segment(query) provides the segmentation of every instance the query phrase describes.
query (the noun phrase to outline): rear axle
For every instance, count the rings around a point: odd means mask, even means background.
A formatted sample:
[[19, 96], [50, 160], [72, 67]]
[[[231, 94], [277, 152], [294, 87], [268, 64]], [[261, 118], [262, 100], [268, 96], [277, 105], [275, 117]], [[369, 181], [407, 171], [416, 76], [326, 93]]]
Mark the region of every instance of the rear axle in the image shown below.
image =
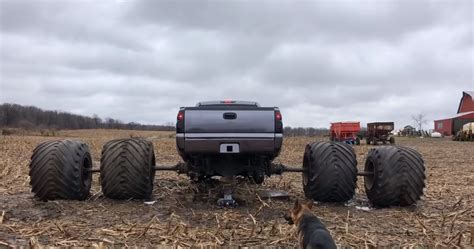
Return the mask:
[[[171, 166], [167, 165], [155, 165], [154, 168], [155, 171], [175, 171], [180, 174], [186, 174], [190, 171], [186, 163], [181, 162]], [[272, 162], [270, 169], [270, 174], [275, 174], [280, 175], [285, 172], [296, 172], [301, 173], [305, 172], [305, 169], [301, 167], [292, 167], [281, 164], [273, 164]], [[364, 172], [358, 172], [357, 175], [360, 176], [370, 176], [374, 175], [374, 172], [368, 172], [362, 171]], [[95, 173], [100, 172], [100, 167], [93, 167], [87, 170], [90, 172]]]

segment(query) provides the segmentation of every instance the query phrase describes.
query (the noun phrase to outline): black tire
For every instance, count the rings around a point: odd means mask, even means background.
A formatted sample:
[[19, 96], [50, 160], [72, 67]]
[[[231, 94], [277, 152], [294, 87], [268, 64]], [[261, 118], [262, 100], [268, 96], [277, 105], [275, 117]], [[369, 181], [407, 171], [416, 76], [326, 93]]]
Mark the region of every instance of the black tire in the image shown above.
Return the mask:
[[395, 144], [395, 138], [394, 137], [390, 137], [389, 141], [391, 145]]
[[366, 144], [369, 145], [370, 145], [370, 139], [368, 138], [366, 138]]
[[380, 147], [370, 150], [365, 165], [365, 171], [375, 173], [370, 176], [365, 176], [364, 182], [366, 194], [373, 205], [377, 207], [400, 206], [412, 205], [422, 197], [425, 184], [425, 171], [424, 162], [421, 155], [416, 151], [410, 148], [395, 146], [388, 146], [384, 147]]
[[107, 197], [115, 199], [150, 199], [152, 192], [155, 173], [154, 167], [155, 163], [155, 157], [153, 148], [153, 144], [149, 141], [142, 138], [128, 138], [126, 139], [119, 139], [110, 141], [103, 146], [101, 161], [101, 172], [100, 176], [102, 189], [103, 194]]
[[262, 185], [265, 179], [265, 175], [269, 170], [269, 166], [271, 162], [269, 161], [265, 158], [261, 158], [257, 163], [257, 165], [255, 165], [255, 171], [254, 171], [250, 174], [251, 182], [252, 180], [255, 184]]
[[255, 172], [252, 176], [251, 178], [254, 183], [259, 185], [263, 183], [265, 179], [265, 175], [261, 174]]
[[42, 143], [34, 149], [29, 166], [30, 185], [35, 196], [41, 200], [67, 199], [78, 200], [84, 200], [89, 196], [92, 178], [92, 174], [88, 169], [92, 168], [92, 164], [91, 157], [88, 146], [84, 142], [73, 140], [58, 140], [56, 141], [50, 141]]
[[334, 142], [316, 142], [306, 146], [303, 165], [304, 170], [303, 175], [303, 186], [306, 197], [310, 198], [316, 201], [327, 202], [344, 202], [349, 200], [354, 196], [355, 192], [357, 177], [357, 163], [356, 156], [352, 147], [344, 143]]

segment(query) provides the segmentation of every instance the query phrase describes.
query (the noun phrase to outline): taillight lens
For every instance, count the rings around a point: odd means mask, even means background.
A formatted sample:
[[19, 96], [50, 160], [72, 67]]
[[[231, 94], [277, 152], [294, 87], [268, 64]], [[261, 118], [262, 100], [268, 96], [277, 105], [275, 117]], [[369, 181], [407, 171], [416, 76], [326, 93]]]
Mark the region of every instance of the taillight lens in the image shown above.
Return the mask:
[[176, 132], [179, 133], [184, 133], [184, 121], [185, 115], [184, 111], [179, 111], [177, 115]]
[[275, 111], [275, 119], [279, 121], [282, 121], [282, 116], [280, 112], [281, 111]]
[[179, 111], [177, 116], [177, 120], [179, 121], [183, 121], [184, 119], [184, 111]]
[[275, 111], [275, 133], [283, 133], [283, 129], [282, 116], [280, 112], [280, 111], [276, 110], [278, 111]]

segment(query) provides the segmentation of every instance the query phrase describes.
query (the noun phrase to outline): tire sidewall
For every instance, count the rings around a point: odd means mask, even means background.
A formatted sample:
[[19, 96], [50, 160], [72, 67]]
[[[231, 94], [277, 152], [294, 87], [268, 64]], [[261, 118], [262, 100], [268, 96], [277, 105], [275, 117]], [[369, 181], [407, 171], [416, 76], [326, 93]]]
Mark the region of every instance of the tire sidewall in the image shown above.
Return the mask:
[[156, 164], [156, 159], [152, 142], [148, 141], [148, 147], [150, 155], [149, 176], [149, 185], [150, 185], [149, 189], [149, 193], [147, 193], [147, 199], [151, 197], [153, 191], [154, 185], [154, 180], [156, 173], [156, 172], [154, 169], [154, 168]]
[[[69, 174], [71, 178], [74, 178], [75, 184], [77, 184], [78, 189], [75, 189], [76, 195], [74, 199], [81, 200], [85, 200], [89, 195], [92, 182], [92, 173], [86, 168], [92, 168], [92, 161], [88, 146], [84, 143], [80, 141], [76, 140], [64, 140], [63, 143], [70, 150], [79, 153], [80, 157], [79, 161], [75, 161], [73, 153], [68, 155], [69, 165], [63, 165], [65, 171]], [[75, 171], [78, 171], [78, 175], [76, 175]]]
[[307, 192], [308, 184], [310, 180], [312, 177], [312, 170], [310, 164], [311, 164], [310, 159], [311, 145], [307, 144], [309, 145], [306, 145], [304, 154], [303, 159], [303, 170], [302, 177], [303, 189], [305, 193]]
[[373, 174], [372, 176], [368, 176], [364, 177], [364, 187], [367, 195], [369, 196], [373, 196], [376, 192], [376, 186], [378, 182], [379, 173], [378, 171], [380, 167], [377, 161], [377, 158], [375, 154], [375, 149], [371, 149], [367, 158], [366, 161], [364, 169], [365, 172], [372, 172]]
[[83, 199], [87, 198], [90, 192], [90, 190], [92, 183], [92, 173], [89, 169], [93, 168], [92, 167], [92, 161], [91, 156], [87, 148], [87, 150], [82, 156], [79, 167], [80, 175], [80, 198]]

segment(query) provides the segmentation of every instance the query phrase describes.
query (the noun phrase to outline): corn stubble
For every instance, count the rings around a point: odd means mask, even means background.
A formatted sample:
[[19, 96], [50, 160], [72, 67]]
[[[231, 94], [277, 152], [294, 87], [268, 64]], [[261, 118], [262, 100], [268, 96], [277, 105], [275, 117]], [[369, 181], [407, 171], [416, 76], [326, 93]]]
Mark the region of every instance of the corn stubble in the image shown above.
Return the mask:
[[[256, 191], [264, 189], [275, 189], [287, 191], [294, 198], [304, 199], [301, 174], [293, 173], [267, 178], [263, 186], [256, 186], [244, 180], [236, 187], [235, 196], [243, 202], [238, 209], [219, 209], [215, 204], [220, 192], [219, 184], [205, 188], [191, 184], [187, 177], [173, 172], [156, 172], [153, 195], [154, 202], [124, 200], [120, 201], [105, 198], [101, 192], [98, 174], [94, 175], [90, 197], [84, 201], [54, 201], [44, 202], [33, 199], [29, 185], [28, 166], [32, 150], [41, 142], [66, 138], [83, 140], [90, 148], [93, 162], [97, 163], [100, 159], [102, 146], [112, 139], [130, 137], [147, 137], [153, 140], [157, 163], [171, 165], [180, 160], [176, 152], [173, 133], [161, 132], [110, 130], [57, 131], [57, 137], [29, 136], [0, 136], [0, 247], [12, 245], [37, 246], [45, 245], [66, 246], [88, 245], [98, 247], [121, 245], [227, 246], [231, 245], [254, 246], [260, 245], [273, 246], [293, 246], [297, 244], [295, 228], [284, 221], [283, 214], [294, 204], [290, 201], [266, 200], [259, 198]], [[397, 138], [397, 144], [414, 148], [422, 154], [425, 161], [427, 179], [424, 198], [414, 207], [375, 209], [370, 208], [364, 191], [363, 178], [358, 178], [355, 198], [347, 204], [316, 204], [312, 210], [326, 225], [339, 245], [353, 246], [384, 245], [409, 246], [470, 246], [474, 212], [474, 159], [472, 154], [474, 143], [463, 143], [444, 140]], [[301, 166], [305, 144], [328, 139], [320, 137], [292, 137], [285, 139], [283, 150], [275, 161], [294, 166]], [[363, 170], [367, 152], [372, 146], [355, 146], [359, 171]]]

